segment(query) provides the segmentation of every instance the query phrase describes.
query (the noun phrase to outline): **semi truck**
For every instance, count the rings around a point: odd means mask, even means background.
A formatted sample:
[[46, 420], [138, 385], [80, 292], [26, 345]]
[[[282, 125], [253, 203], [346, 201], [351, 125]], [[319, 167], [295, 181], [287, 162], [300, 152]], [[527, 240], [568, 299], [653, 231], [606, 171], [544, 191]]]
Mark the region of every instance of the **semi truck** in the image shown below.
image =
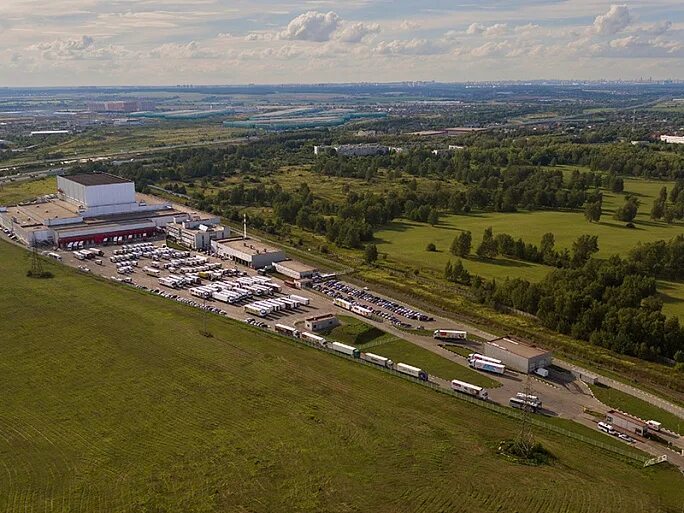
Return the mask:
[[349, 301], [339, 298], [335, 298], [333, 302], [334, 305], [342, 308], [346, 310], [351, 310], [353, 303]]
[[301, 304], [307, 306], [310, 304], [310, 300], [307, 298], [297, 295], [289, 295], [289, 298], [293, 300], [297, 301]]
[[397, 371], [417, 378], [423, 381], [428, 381], [429, 377], [428, 373], [421, 369], [407, 364], [401, 363], [397, 363], [395, 367]]
[[276, 332], [289, 336], [299, 339], [300, 333], [296, 328], [289, 326], [281, 324], [275, 324], [274, 328]]
[[145, 273], [151, 276], [159, 277], [161, 273], [160, 270], [152, 267], [144, 267], [143, 270]]
[[355, 304], [351, 306], [351, 310], [352, 312], [367, 318], [370, 318], [373, 314], [373, 310], [364, 306]]
[[488, 392], [484, 388], [465, 382], [454, 379], [451, 382], [451, 388], [456, 391], [463, 393], [482, 399], [486, 400], [488, 397]]
[[361, 353], [361, 359], [362, 359], [380, 366], [388, 368], [393, 368], [393, 362], [391, 359], [378, 355], [371, 353]]
[[327, 342], [325, 338], [318, 335], [308, 332], [302, 332], [300, 338], [317, 344], [323, 346], [324, 346], [328, 343]]
[[505, 366], [504, 365], [491, 362], [479, 359], [472, 359], [468, 362], [470, 366], [475, 369], [493, 373], [498, 374], [504, 374], [505, 370]]
[[542, 401], [537, 396], [533, 395], [526, 394], [521, 392], [517, 392], [519, 393], [516, 393], [516, 398], [520, 399], [534, 405], [539, 408], [543, 407], [542, 406]]
[[355, 358], [360, 358], [360, 351], [355, 347], [344, 344], [337, 342], [333, 342], [330, 347], [334, 350], [341, 353], [351, 356]]
[[273, 310], [264, 306], [245, 305], [244, 308], [245, 312], [254, 315], [261, 317], [265, 317]]
[[512, 397], [509, 401], [510, 406], [514, 408], [528, 411], [534, 413], [538, 411], [539, 407], [524, 400], [520, 399], [516, 397]]
[[495, 358], [485, 356], [478, 353], [472, 353], [468, 355], [468, 359], [471, 360], [475, 359], [484, 361], [501, 365], [504, 363], [500, 360]]
[[455, 330], [438, 329], [433, 332], [433, 338], [437, 339], [446, 340], [467, 340], [467, 332]]

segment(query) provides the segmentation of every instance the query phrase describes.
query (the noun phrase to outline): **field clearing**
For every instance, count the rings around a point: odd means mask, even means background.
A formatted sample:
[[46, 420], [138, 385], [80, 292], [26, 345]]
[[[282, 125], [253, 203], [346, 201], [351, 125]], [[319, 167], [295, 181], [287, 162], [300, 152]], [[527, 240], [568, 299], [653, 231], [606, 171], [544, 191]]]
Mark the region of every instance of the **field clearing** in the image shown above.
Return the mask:
[[529, 467], [508, 462], [494, 454], [498, 442], [518, 431], [513, 421], [414, 384], [222, 318], [211, 316], [208, 327], [214, 338], [200, 337], [201, 312], [46, 262], [55, 279], [38, 281], [25, 278], [27, 263], [24, 251], [0, 242], [0, 270], [4, 275], [0, 331], [12, 334], [0, 344], [0, 451], [0, 511], [41, 511], [332, 512], [492, 512], [572, 512], [675, 511], [684, 501], [681, 474], [669, 467], [637, 468], [588, 446], [543, 431], [537, 436], [560, 459], [553, 466]]
[[12, 205], [23, 201], [30, 200], [38, 196], [55, 193], [56, 189], [56, 177], [48, 177], [39, 180], [15, 182], [0, 185], [0, 205]]
[[[446, 215], [441, 218], [439, 225], [433, 226], [404, 219], [397, 220], [375, 234], [379, 252], [387, 254], [388, 263], [394, 262], [413, 268], [426, 269], [441, 277], [446, 263], [456, 258], [448, 252], [451, 242], [462, 231], [471, 231], [473, 235], [473, 254], [480, 242], [485, 228], [492, 226], [494, 234], [506, 233], [538, 246], [543, 233], [554, 232], [557, 248], [571, 248], [572, 242], [582, 234], [598, 235], [599, 257], [607, 257], [614, 254], [624, 255], [639, 242], [648, 242], [658, 240], [668, 240], [682, 233], [683, 223], [670, 224], [650, 220], [649, 215], [652, 202], [663, 185], [671, 189], [672, 182], [664, 182], [630, 179], [625, 179], [625, 190], [638, 196], [641, 204], [634, 229], [625, 228], [624, 224], [612, 219], [613, 210], [623, 202], [623, 195], [604, 192], [604, 213], [600, 223], [587, 223], [582, 212], [541, 211], [508, 213], [487, 212], [468, 215]], [[519, 277], [534, 281], [540, 281], [552, 268], [539, 264], [500, 257], [489, 262], [472, 256], [462, 262], [471, 273], [499, 280], [509, 277]], [[680, 301], [684, 296], [684, 284], [670, 282], [664, 291], [667, 295], [665, 299], [667, 313], [684, 314], [684, 305]], [[428, 252], [424, 249], [430, 241], [436, 244], [438, 252]]]
[[645, 401], [615, 389], [601, 385], [590, 385], [591, 390], [597, 399], [606, 405], [636, 416], [644, 420], [655, 420], [661, 422], [664, 427], [681, 434], [684, 429], [684, 420], [668, 412]]

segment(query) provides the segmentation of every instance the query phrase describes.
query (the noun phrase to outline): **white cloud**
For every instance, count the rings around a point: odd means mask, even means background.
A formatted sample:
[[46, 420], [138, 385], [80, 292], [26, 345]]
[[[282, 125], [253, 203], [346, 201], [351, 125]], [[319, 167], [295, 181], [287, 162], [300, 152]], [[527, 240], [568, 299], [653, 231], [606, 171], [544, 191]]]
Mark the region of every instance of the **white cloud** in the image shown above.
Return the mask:
[[373, 50], [374, 53], [385, 55], [426, 55], [444, 53], [445, 48], [432, 42], [431, 40], [415, 38], [410, 40], [400, 40], [382, 41], [377, 44]]
[[485, 26], [479, 23], [473, 23], [467, 28], [466, 33], [470, 35], [475, 35], [482, 34], [486, 28]]
[[340, 24], [340, 17], [334, 12], [323, 13], [316, 11], [308, 11], [291, 20], [285, 29], [279, 35], [280, 39], [322, 42], [329, 41], [332, 35], [338, 28]]
[[613, 35], [622, 31], [628, 27], [632, 21], [627, 5], [615, 5], [614, 3], [606, 13], [596, 17], [593, 25], [593, 29], [596, 34], [603, 35]]
[[185, 43], [167, 43], [155, 48], [149, 52], [150, 57], [161, 59], [211, 59], [221, 57], [221, 53], [206, 49], [201, 47], [199, 43], [195, 41]]
[[365, 24], [367, 23], [355, 22], [357, 23], [346, 24], [338, 31], [335, 34], [335, 38], [343, 42], [352, 43], [358, 43], [367, 36], [372, 34], [376, 34], [380, 32], [380, 27], [377, 23]]
[[497, 37], [502, 36], [508, 33], [508, 25], [506, 24], [497, 23], [488, 27], [484, 29], [483, 34], [488, 37]]
[[420, 24], [417, 23], [413, 21], [407, 20], [405, 19], [400, 23], [399, 28], [400, 30], [405, 31], [412, 31], [417, 29], [420, 28]]

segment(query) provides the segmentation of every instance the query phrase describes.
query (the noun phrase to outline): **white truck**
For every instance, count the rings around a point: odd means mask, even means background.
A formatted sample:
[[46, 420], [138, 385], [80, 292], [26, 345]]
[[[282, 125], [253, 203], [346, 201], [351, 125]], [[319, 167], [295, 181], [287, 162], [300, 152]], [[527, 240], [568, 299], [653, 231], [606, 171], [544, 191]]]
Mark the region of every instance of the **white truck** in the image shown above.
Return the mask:
[[429, 377], [428, 373], [421, 369], [407, 364], [401, 363], [397, 363], [395, 368], [398, 372], [412, 376], [417, 378], [423, 381], [428, 381]]
[[456, 391], [463, 393], [482, 399], [486, 400], [488, 397], [488, 392], [484, 388], [465, 382], [454, 379], [451, 382], [451, 388]]
[[344, 309], [347, 310], [351, 311], [353, 303], [349, 301], [339, 298], [335, 298], [333, 302], [334, 305]]
[[351, 310], [352, 312], [367, 318], [370, 318], [373, 314], [373, 310], [364, 306], [356, 304], [355, 304], [351, 306]]
[[160, 270], [152, 267], [144, 267], [143, 270], [146, 274], [151, 275], [149, 276], [159, 277], [161, 274]]
[[361, 353], [361, 359], [387, 368], [392, 368], [394, 364], [392, 360], [388, 358], [378, 355], [371, 353]]
[[334, 350], [341, 353], [351, 356], [355, 358], [360, 358], [360, 351], [355, 347], [344, 344], [337, 342], [333, 342], [330, 347]]
[[498, 374], [504, 374], [505, 370], [505, 366], [504, 365], [491, 362], [480, 359], [472, 359], [468, 361], [470, 366], [475, 369], [493, 373]]
[[289, 295], [289, 298], [298, 302], [303, 305], [307, 306], [310, 304], [310, 300], [307, 298], [297, 295]]
[[291, 326], [280, 324], [275, 324], [274, 328], [276, 332], [289, 336], [296, 338], [300, 338], [300, 332], [295, 328]]
[[433, 338], [437, 339], [446, 340], [467, 340], [467, 332], [456, 330], [438, 329], [433, 331]]
[[300, 338], [317, 344], [323, 346], [324, 346], [328, 343], [327, 342], [325, 338], [318, 335], [308, 332], [302, 332]]

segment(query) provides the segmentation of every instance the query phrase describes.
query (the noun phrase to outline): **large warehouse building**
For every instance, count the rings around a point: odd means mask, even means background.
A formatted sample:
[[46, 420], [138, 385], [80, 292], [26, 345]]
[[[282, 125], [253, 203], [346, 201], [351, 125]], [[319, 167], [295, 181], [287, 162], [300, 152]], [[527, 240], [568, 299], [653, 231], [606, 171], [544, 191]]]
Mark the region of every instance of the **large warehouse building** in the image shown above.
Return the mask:
[[548, 367], [552, 362], [552, 353], [548, 351], [521, 343], [508, 337], [504, 337], [490, 341], [485, 342], [483, 346], [483, 352], [485, 356], [501, 360], [510, 369], [525, 373], [531, 373], [540, 368]]
[[231, 260], [255, 269], [260, 269], [272, 265], [276, 262], [281, 262], [287, 258], [283, 251], [258, 240], [247, 238], [243, 236], [219, 240], [212, 240], [211, 245], [212, 251], [218, 256], [227, 258]]
[[161, 202], [155, 203], [139, 198], [132, 181], [104, 173], [92, 173], [57, 177], [57, 193], [31, 202], [0, 208], [0, 225], [11, 231], [27, 245], [50, 244], [68, 249], [75, 244], [92, 245], [96, 244], [119, 243], [153, 236], [160, 232], [170, 221], [188, 219], [190, 214], [175, 210], [169, 203]]

